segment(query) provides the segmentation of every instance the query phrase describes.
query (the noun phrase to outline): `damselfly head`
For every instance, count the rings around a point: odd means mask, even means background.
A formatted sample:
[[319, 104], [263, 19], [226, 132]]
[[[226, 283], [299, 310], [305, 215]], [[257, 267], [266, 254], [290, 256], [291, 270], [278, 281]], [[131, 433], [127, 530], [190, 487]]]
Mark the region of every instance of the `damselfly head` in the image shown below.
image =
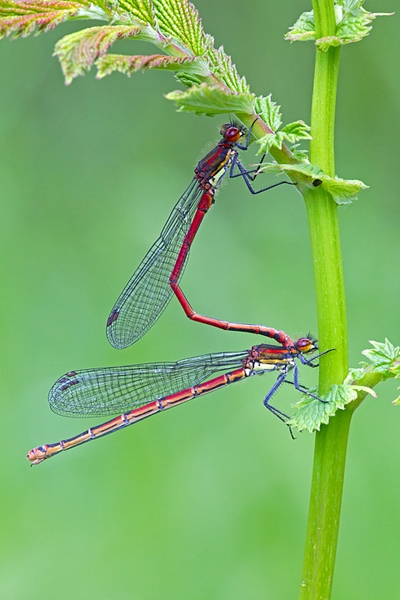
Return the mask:
[[227, 142], [232, 143], [236, 143], [245, 133], [245, 129], [241, 124], [230, 122], [223, 125], [220, 130], [220, 133]]
[[303, 337], [305, 338], [301, 338], [295, 342], [295, 346], [297, 350], [303, 354], [311, 352], [318, 350], [318, 344], [316, 339], [312, 339], [311, 337]]

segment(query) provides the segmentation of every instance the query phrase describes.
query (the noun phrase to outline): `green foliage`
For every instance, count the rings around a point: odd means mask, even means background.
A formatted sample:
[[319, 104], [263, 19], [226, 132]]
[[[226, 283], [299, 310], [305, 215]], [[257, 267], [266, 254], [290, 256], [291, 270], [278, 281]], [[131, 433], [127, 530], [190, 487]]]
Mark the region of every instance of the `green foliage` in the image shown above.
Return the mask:
[[[14, 3], [7, 0], [0, 0], [3, 16], [0, 20], [0, 30], [5, 35], [28, 35], [34, 31], [41, 33], [68, 19], [94, 19], [106, 21], [106, 25], [87, 28], [65, 36], [56, 45], [54, 54], [58, 57], [67, 85], [76, 77], [85, 74], [94, 64], [97, 68], [97, 78], [102, 78], [116, 71], [129, 76], [139, 70], [154, 69], [166, 69], [172, 71], [177, 79], [190, 89], [185, 92], [177, 90], [166, 95], [167, 99], [174, 101], [180, 111], [187, 111], [210, 116], [218, 114], [233, 113], [252, 116], [259, 114], [266, 124], [266, 133], [259, 141], [259, 153], [282, 149], [285, 142], [292, 144], [304, 139], [310, 139], [310, 128], [302, 120], [289, 124], [280, 129], [282, 122], [279, 106], [271, 100], [271, 96], [255, 98], [244, 78], [240, 77], [230, 57], [225, 54], [223, 47], [215, 49], [213, 38], [205, 33], [198, 13], [194, 6], [186, 0], [97, 0], [93, 3], [55, 1]], [[164, 54], [138, 55], [132, 56], [108, 53], [115, 42], [127, 38], [150, 42], [158, 47]], [[294, 149], [292, 156], [293, 162], [306, 160], [304, 152]]]
[[213, 45], [213, 38], [207, 34], [208, 47], [207, 58], [210, 66], [210, 70], [214, 77], [218, 78], [222, 84], [232, 91], [240, 93], [244, 93], [249, 92], [250, 89], [244, 77], [240, 77], [236, 68], [231, 59], [224, 51], [222, 45], [219, 49], [215, 49]]
[[[348, 404], [357, 398], [357, 392], [351, 385], [332, 385], [330, 391], [319, 400], [306, 395], [298, 402], [293, 405], [295, 412], [288, 422], [289, 426], [300, 431], [307, 430], [311, 433], [316, 430], [320, 430], [321, 425], [329, 422], [330, 417], [334, 416], [337, 410], [343, 410], [347, 404]], [[311, 392], [317, 394], [317, 389], [312, 389]]]
[[268, 153], [273, 148], [281, 149], [284, 142], [294, 143], [303, 139], [312, 139], [309, 133], [310, 127], [300, 120], [296, 122], [288, 124], [279, 130], [282, 124], [282, 116], [280, 112], [280, 106], [273, 102], [270, 94], [266, 97], [257, 97], [255, 104], [255, 110], [265, 122], [270, 132], [256, 141], [260, 146], [258, 154]]
[[266, 97], [258, 97], [256, 103], [256, 108], [257, 112], [265, 122], [270, 130], [273, 132], [277, 132], [282, 124], [282, 116], [280, 112], [280, 106], [273, 102], [270, 94]]
[[154, 29], [156, 28], [156, 15], [154, 6], [152, 2], [148, 0], [114, 0], [115, 10], [115, 14], [119, 13], [118, 7], [120, 7], [126, 11], [127, 18], [133, 19], [144, 25], [148, 25]]
[[189, 65], [193, 67], [195, 73], [199, 64], [195, 58], [188, 58], [170, 57], [158, 54], [152, 55], [141, 55], [131, 56], [112, 54], [107, 54], [101, 57], [95, 62], [98, 70], [96, 78], [100, 79], [110, 74], [115, 71], [122, 73], [130, 77], [131, 74], [140, 70], [153, 69], [164, 69], [173, 71], [177, 71], [181, 69], [183, 63], [187, 63], [185, 67], [188, 73]]
[[56, 44], [54, 53], [59, 59], [64, 76], [66, 84], [70, 84], [75, 77], [79, 75], [83, 75], [85, 71], [88, 71], [96, 60], [104, 55], [112, 45], [118, 40], [131, 37], [140, 37], [143, 28], [132, 26], [100, 26], [81, 30], [75, 33], [68, 35], [63, 38]]
[[160, 30], [165, 35], [182, 45], [185, 50], [189, 50], [193, 56], [201, 56], [205, 54], [206, 50], [206, 41], [200, 18], [196, 9], [191, 3], [180, 0], [153, 0], [154, 8]]
[[348, 377], [346, 378], [346, 382], [353, 380], [357, 381], [363, 378], [366, 373], [375, 372], [380, 374], [382, 379], [395, 378], [400, 379], [400, 347], [396, 347], [391, 344], [387, 338], [384, 342], [380, 342], [370, 341], [372, 348], [362, 351], [362, 354], [368, 358], [369, 363], [364, 362], [360, 363], [361, 367], [350, 370]]
[[314, 40], [319, 50], [326, 52], [332, 46], [340, 46], [346, 44], [360, 41], [367, 36], [372, 28], [371, 22], [378, 16], [388, 16], [395, 13], [373, 13], [366, 11], [362, 6], [365, 0], [336, 0], [335, 5], [336, 27], [336, 34], [332, 36], [316, 39], [314, 16], [314, 11], [304, 12], [290, 29], [285, 38], [290, 41], [303, 41]]
[[373, 366], [374, 370], [382, 374], [384, 379], [391, 377], [394, 377], [400, 379], [400, 347], [396, 347], [391, 344], [387, 338], [384, 343], [371, 341], [373, 348], [365, 350], [361, 353], [369, 359]]
[[[300, 431], [305, 430], [312, 432], [320, 429], [321, 424], [327, 424], [338, 409], [343, 410], [347, 404], [368, 394], [378, 397], [368, 384], [373, 381], [374, 374], [379, 374], [379, 378], [375, 380], [374, 384], [381, 380], [392, 378], [400, 379], [400, 347], [395, 347], [386, 338], [385, 342], [370, 341], [372, 348], [364, 350], [362, 354], [368, 358], [369, 362], [362, 362], [360, 367], [351, 369], [343, 384], [331, 386], [329, 393], [321, 397], [320, 401], [305, 394], [300, 401], [293, 405], [295, 412], [287, 424]], [[393, 404], [400, 404], [400, 397], [393, 401]], [[317, 390], [312, 388], [311, 393], [317, 394]]]
[[290, 123], [284, 126], [280, 132], [282, 137], [282, 141], [287, 140], [288, 142], [293, 144], [299, 140], [306, 139], [312, 139], [312, 136], [310, 134], [311, 127], [301, 120]]
[[363, 190], [369, 188], [362, 181], [356, 180], [347, 180], [336, 177], [330, 177], [324, 174], [321, 174], [320, 178], [324, 187], [331, 195], [335, 202], [339, 205], [345, 205], [357, 200], [358, 193]]
[[[370, 362], [362, 362], [360, 367], [355, 369], [350, 369], [346, 382], [353, 383], [357, 381], [367, 381], [371, 374], [379, 374], [380, 380], [385, 380], [390, 378], [394, 378], [400, 380], [400, 347], [395, 347], [387, 338], [384, 342], [380, 342], [370, 341], [372, 348], [364, 350], [362, 353]], [[400, 404], [400, 396], [393, 401], [393, 404]]]
[[316, 38], [315, 30], [314, 11], [309, 11], [301, 14], [295, 24], [289, 28], [289, 33], [285, 34], [285, 38], [291, 42], [298, 41], [302, 41], [315, 40]]
[[31, 2], [27, 1], [23, 2], [14, 2], [11, 0], [0, 0], [0, 39], [6, 36], [13, 38], [22, 37], [26, 37], [34, 33], [38, 34], [49, 31], [64, 21], [77, 16], [80, 10], [85, 3], [81, 2], [76, 2], [52, 0]]
[[290, 143], [294, 143], [302, 139], [311, 139], [311, 135], [309, 133], [310, 127], [302, 121], [300, 119], [299, 121], [291, 123], [282, 128], [282, 130], [267, 134], [258, 140], [257, 141], [260, 147], [258, 154], [267, 153], [273, 148], [281, 149], [286, 140]]
[[303, 157], [303, 164], [279, 164], [275, 162], [263, 164], [260, 170], [267, 172], [284, 172], [297, 182], [299, 191], [302, 192], [307, 188], [323, 186], [326, 191], [330, 193], [334, 201], [339, 205], [346, 205], [356, 200], [359, 192], [369, 187], [359, 180], [347, 180], [336, 177], [330, 177], [317, 167], [309, 163], [307, 159]]
[[[68, 19], [96, 19], [106, 21], [107, 25], [87, 28], [64, 37], [56, 44], [55, 53], [60, 62], [67, 84], [71, 83], [74, 78], [85, 73], [96, 63], [99, 79], [115, 71], [129, 75], [141, 69], [165, 68], [174, 72], [177, 79], [187, 86], [207, 84], [222, 91], [218, 101], [218, 111], [214, 103], [215, 92], [210, 91], [211, 107], [203, 97], [201, 103], [194, 99], [196, 94], [179, 97], [179, 109], [208, 114], [233, 111], [235, 106], [243, 112], [253, 112], [252, 97], [245, 79], [240, 77], [230, 58], [222, 48], [215, 49], [213, 37], [205, 34], [198, 12], [188, 0], [102, 0], [75, 2], [67, 2], [63, 0], [13, 2], [9, 0], [0, 0], [0, 36], [26, 36], [34, 32], [41, 33]], [[129, 56], [106, 53], [115, 42], [127, 37], [151, 42], [166, 54]], [[243, 96], [234, 103], [230, 96], [232, 92]], [[224, 111], [220, 108], [224, 92], [227, 100]], [[185, 97], [189, 101], [185, 107]]]
[[166, 98], [175, 102], [180, 111], [189, 111], [198, 114], [206, 114], [210, 116], [217, 114], [223, 114], [228, 112], [249, 113], [253, 112], [254, 100], [254, 95], [250, 93], [229, 93], [218, 87], [211, 87], [203, 83], [199, 86], [194, 85], [186, 91], [177, 91], [167, 94]]

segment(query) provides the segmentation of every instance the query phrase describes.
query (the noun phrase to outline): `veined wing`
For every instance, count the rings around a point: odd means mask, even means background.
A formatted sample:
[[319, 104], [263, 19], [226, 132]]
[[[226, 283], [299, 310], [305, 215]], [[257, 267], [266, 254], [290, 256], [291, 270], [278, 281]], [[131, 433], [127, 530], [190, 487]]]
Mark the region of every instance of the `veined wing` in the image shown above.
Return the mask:
[[198, 204], [202, 192], [195, 178], [173, 209], [159, 237], [147, 253], [116, 302], [107, 321], [107, 336], [111, 345], [119, 349], [125, 348], [137, 341], [149, 330], [165, 308], [171, 298], [172, 292], [169, 282], [169, 278], [174, 266], [184, 239], [189, 228]]
[[71, 371], [57, 380], [49, 392], [49, 403], [53, 411], [64, 416], [80, 417], [91, 416], [107, 416], [130, 411], [148, 403], [194, 386], [206, 380], [215, 373], [241, 367], [243, 359], [249, 355], [247, 351], [208, 354], [178, 361], [174, 363], [151, 363], [127, 366]]

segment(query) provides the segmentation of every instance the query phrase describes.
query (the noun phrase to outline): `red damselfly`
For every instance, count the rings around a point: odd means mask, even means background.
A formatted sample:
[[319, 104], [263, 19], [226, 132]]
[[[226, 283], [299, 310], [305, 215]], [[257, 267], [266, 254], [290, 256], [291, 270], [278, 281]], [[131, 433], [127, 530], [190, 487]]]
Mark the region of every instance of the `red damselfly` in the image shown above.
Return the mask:
[[[265, 406], [284, 423], [289, 417], [269, 403], [271, 398], [286, 379], [289, 373], [293, 371], [293, 381], [289, 381], [298, 391], [320, 400], [299, 383], [297, 360], [307, 366], [318, 367], [315, 361], [321, 353], [309, 359], [304, 355], [316, 352], [318, 348], [316, 341], [306, 336], [286, 347], [262, 344], [254, 346], [249, 350], [236, 352], [207, 354], [170, 363], [152, 363], [139, 365], [72, 371], [60, 378], [52, 387], [49, 394], [49, 402], [53, 411], [64, 416], [80, 417], [93, 416], [108, 416], [119, 412], [124, 414], [91, 428], [76, 436], [56, 443], [43, 445], [30, 450], [26, 457], [34, 465], [61, 452], [126, 427], [150, 416], [204, 394], [249, 377], [275, 371], [279, 375], [264, 400]], [[209, 378], [221, 371], [226, 371], [217, 377]]]
[[[122, 349], [134, 343], [149, 330], [165, 308], [169, 301], [173, 291], [179, 296], [178, 282], [183, 272], [191, 245], [205, 215], [214, 202], [216, 192], [225, 174], [229, 173], [230, 178], [242, 177], [251, 193], [257, 194], [284, 184], [292, 184], [292, 182], [284, 181], [256, 190], [251, 186], [259, 170], [247, 171], [238, 158], [239, 150], [248, 150], [252, 127], [246, 132], [245, 128], [231, 121], [221, 127], [222, 138], [215, 148], [198, 163], [193, 180], [172, 211], [159, 237], [147, 253], [114, 305], [107, 322], [107, 336], [110, 343], [116, 348]], [[245, 138], [244, 144], [240, 142]]]

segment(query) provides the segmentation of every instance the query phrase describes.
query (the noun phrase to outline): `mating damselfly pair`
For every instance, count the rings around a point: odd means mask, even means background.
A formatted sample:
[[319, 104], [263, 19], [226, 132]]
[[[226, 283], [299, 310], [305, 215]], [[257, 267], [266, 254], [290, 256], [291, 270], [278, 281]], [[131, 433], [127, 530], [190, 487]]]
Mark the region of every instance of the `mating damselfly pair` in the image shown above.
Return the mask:
[[59, 379], [50, 390], [49, 401], [52, 411], [67, 416], [107, 416], [121, 414], [74, 437], [56, 443], [37, 446], [26, 455], [31, 464], [38, 464], [62, 451], [116, 431], [152, 415], [206, 393], [255, 375], [276, 370], [278, 377], [264, 399], [265, 406], [283, 422], [288, 416], [269, 403], [272, 397], [291, 371], [296, 390], [318, 399], [299, 383], [297, 360], [310, 367], [319, 366], [314, 362], [321, 354], [309, 358], [318, 348], [316, 341], [309, 337], [292, 340], [286, 333], [270, 327], [228, 322], [195, 313], [179, 285], [192, 243], [205, 215], [214, 202], [217, 189], [225, 175], [242, 178], [253, 195], [290, 182], [283, 181], [255, 191], [252, 183], [260, 170], [247, 171], [239, 159], [239, 150], [248, 150], [252, 128], [248, 130], [231, 121], [221, 128], [222, 140], [197, 165], [194, 178], [172, 211], [159, 237], [144, 258], [119, 297], [107, 320], [107, 338], [116, 349], [125, 348], [137, 341], [153, 326], [174, 293], [189, 319], [223, 329], [262, 335], [275, 340], [279, 345], [261, 344], [244, 351], [215, 353], [181, 360], [174, 363], [152, 363], [118, 367], [71, 371]]

